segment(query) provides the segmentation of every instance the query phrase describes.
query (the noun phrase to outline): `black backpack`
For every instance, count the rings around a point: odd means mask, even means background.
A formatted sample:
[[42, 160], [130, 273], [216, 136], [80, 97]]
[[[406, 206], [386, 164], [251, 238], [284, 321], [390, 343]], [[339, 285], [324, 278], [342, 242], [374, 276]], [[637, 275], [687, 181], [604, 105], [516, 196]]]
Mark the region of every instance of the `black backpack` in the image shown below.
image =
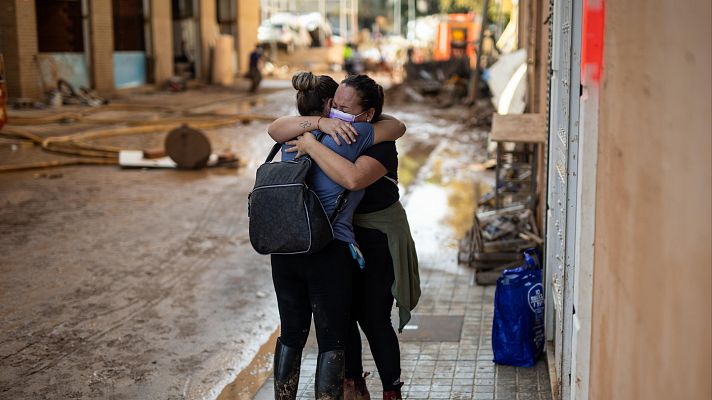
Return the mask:
[[[308, 187], [306, 179], [313, 162], [309, 156], [303, 156], [291, 161], [271, 162], [282, 145], [277, 142], [270, 152], [265, 162], [258, 168], [254, 187], [248, 196], [249, 235], [252, 246], [259, 254], [298, 254], [318, 252], [334, 239], [332, 223], [343, 206], [346, 190], [338, 197], [336, 209], [329, 218], [316, 194]], [[321, 140], [322, 133], [317, 139]]]

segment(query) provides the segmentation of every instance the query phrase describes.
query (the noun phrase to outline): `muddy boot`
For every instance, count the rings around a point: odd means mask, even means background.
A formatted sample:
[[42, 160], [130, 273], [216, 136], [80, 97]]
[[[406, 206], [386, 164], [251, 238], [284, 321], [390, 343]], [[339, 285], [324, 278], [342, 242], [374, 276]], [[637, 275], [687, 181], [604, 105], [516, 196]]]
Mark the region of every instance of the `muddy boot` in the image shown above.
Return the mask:
[[344, 400], [370, 400], [370, 394], [367, 388], [366, 384], [365, 379], [370, 373], [366, 371], [363, 376], [355, 379], [347, 378], [344, 379]]
[[285, 345], [278, 339], [275, 351], [274, 362], [274, 388], [275, 400], [291, 400], [296, 399], [299, 379], [302, 350], [289, 347]]
[[318, 357], [317, 364], [315, 382], [315, 392], [317, 400], [343, 400], [344, 393], [343, 389], [345, 364], [344, 366], [344, 350], [335, 350], [330, 352], [320, 353]]
[[383, 399], [386, 400], [398, 400], [402, 399], [400, 391], [386, 391], [384, 392], [383, 393]]
[[403, 382], [400, 382], [398, 388], [395, 390], [384, 391], [383, 394], [383, 399], [386, 400], [400, 400], [402, 399], [401, 392], [401, 387], [403, 386]]

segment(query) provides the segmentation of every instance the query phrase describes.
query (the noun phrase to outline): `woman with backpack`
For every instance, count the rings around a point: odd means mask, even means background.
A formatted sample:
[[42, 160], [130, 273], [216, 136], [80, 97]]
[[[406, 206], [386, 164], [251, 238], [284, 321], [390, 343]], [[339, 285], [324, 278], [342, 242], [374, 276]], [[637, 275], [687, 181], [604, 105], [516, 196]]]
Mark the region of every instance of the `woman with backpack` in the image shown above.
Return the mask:
[[[363, 190], [346, 192], [344, 204], [337, 210], [337, 204], [345, 189], [336, 183], [315, 164], [309, 175], [310, 187], [317, 194], [328, 216], [338, 210], [332, 224], [335, 239], [319, 252], [308, 254], [283, 255], [275, 254], [271, 256], [273, 282], [277, 298], [281, 324], [281, 334], [276, 345], [274, 363], [275, 399], [295, 399], [297, 391], [302, 351], [307, 339], [313, 314], [319, 350], [315, 387], [317, 399], [339, 399], [343, 398], [344, 349], [349, 331], [349, 316], [352, 298], [352, 272], [358, 262], [362, 262], [351, 224], [353, 212], [364, 194]], [[300, 132], [295, 134], [280, 124], [270, 126], [269, 133], [277, 142], [283, 142], [305, 132], [312, 137], [322, 129], [335, 136], [334, 129], [348, 129], [353, 136], [349, 138], [349, 146], [339, 146], [334, 137], [325, 134], [322, 144], [341, 156], [353, 161], [374, 143], [385, 140], [393, 140], [404, 133], [405, 127], [398, 121], [387, 123], [388, 130], [381, 125], [367, 123], [382, 109], [382, 99], [376, 99], [375, 106], [361, 112], [347, 128], [323, 116], [330, 114], [330, 103], [339, 85], [328, 76], [316, 76], [308, 72], [295, 75], [292, 82], [297, 92], [297, 104], [302, 120], [298, 122]], [[296, 153], [286, 151], [288, 146], [283, 146], [282, 160], [294, 159]]]
[[[337, 183], [350, 190], [366, 189], [353, 219], [356, 240], [364, 256], [366, 267], [362, 269], [354, 269], [352, 315], [346, 347], [346, 365], [344, 389], [346, 399], [370, 399], [364, 378], [361, 354], [361, 341], [356, 320], [366, 335], [381, 379], [384, 399], [401, 399], [401, 392], [399, 343], [390, 319], [394, 297], [399, 308], [399, 331], [403, 328], [410, 318], [410, 312], [416, 305], [420, 296], [420, 289], [417, 256], [405, 212], [399, 201], [397, 178], [398, 159], [395, 143], [389, 140], [372, 146], [353, 162], [343, 157], [317, 141], [310, 135], [303, 135], [289, 143], [295, 146], [287, 151], [310, 155], [324, 173]], [[336, 93], [332, 104], [336, 109], [357, 115], [375, 104], [371, 99], [383, 97], [382, 88], [366, 75], [348, 76], [342, 83]], [[350, 129], [335, 123], [334, 133], [342, 136], [343, 140], [349, 140]], [[284, 117], [283, 122], [290, 118], [296, 119], [300, 117]], [[293, 120], [290, 125], [295, 126], [297, 121]]]

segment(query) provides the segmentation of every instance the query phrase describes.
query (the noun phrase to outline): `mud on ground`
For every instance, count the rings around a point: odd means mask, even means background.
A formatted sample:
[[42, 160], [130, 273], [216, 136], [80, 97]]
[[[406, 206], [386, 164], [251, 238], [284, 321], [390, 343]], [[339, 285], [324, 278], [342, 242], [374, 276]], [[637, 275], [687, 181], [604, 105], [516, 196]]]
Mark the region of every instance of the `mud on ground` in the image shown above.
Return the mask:
[[[123, 170], [113, 166], [72, 167], [0, 174], [0, 325], [0, 398], [155, 399], [214, 398], [248, 362], [279, 324], [267, 257], [255, 254], [248, 241], [246, 197], [252, 186], [255, 168], [262, 162], [271, 144], [266, 132], [266, 122], [251, 122], [208, 131], [214, 150], [233, 149], [244, 162], [239, 169], [173, 170]], [[452, 237], [471, 221], [471, 185], [479, 171], [476, 165], [484, 159], [484, 132], [467, 127], [459, 116], [470, 112], [465, 107], [444, 113], [422, 104], [390, 102], [385, 109], [405, 121], [410, 130], [399, 142], [402, 194], [412, 219], [411, 224], [425, 265], [437, 266], [439, 257], [452, 257]], [[284, 91], [247, 100], [212, 101], [212, 94], [196, 92], [192, 96], [203, 96], [205, 107], [194, 106], [202, 112], [232, 113], [250, 111], [280, 115], [294, 113], [294, 92]], [[0, 158], [16, 162], [45, 156], [38, 149], [3, 141], [0, 145]], [[112, 138], [102, 144], [133, 146], [161, 144], [161, 133], [129, 138]], [[46, 135], [71, 131], [71, 125], [56, 125], [57, 131], [47, 128]], [[422, 213], [422, 207], [438, 212]]]

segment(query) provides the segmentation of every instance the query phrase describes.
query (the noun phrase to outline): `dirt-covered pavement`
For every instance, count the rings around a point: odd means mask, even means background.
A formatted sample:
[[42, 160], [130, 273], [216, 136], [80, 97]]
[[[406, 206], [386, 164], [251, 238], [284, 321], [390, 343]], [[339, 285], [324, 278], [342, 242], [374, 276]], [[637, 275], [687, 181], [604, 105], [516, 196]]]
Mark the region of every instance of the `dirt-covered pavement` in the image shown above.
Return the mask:
[[[239, 169], [218, 168], [195, 171], [161, 170], [123, 170], [114, 166], [67, 167], [0, 174], [0, 399], [191, 399], [214, 398], [250, 361], [259, 348], [279, 326], [268, 258], [255, 254], [248, 240], [246, 200], [257, 168], [272, 144], [266, 134], [266, 122], [252, 122], [207, 131], [215, 150], [232, 149], [244, 162]], [[481, 173], [477, 164], [483, 160], [483, 132], [462, 125], [463, 108], [439, 110], [428, 104], [396, 103], [385, 110], [405, 120], [410, 130], [399, 142], [401, 183], [422, 262], [436, 269], [438, 257], [455, 257], [457, 244], [453, 238], [471, 222], [474, 176]], [[221, 113], [254, 112], [275, 115], [294, 113], [294, 91], [284, 90], [248, 98], [197, 90], [191, 92], [192, 110]], [[27, 146], [3, 141], [0, 145], [1, 163], [53, 157]], [[161, 143], [162, 133], [106, 140], [103, 144], [151, 147]], [[152, 105], [166, 105], [164, 97], [137, 96], [122, 101], [145, 102], [148, 111]], [[39, 128], [45, 135], [72, 131], [71, 124]]]

